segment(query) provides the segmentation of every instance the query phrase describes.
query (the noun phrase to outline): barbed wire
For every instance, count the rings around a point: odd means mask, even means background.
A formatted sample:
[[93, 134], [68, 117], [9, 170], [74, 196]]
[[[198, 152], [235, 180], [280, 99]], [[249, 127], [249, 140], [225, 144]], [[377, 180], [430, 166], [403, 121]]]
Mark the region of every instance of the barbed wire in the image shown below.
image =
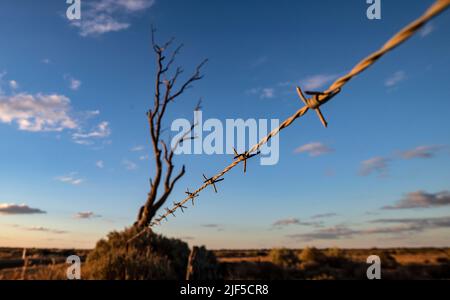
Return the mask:
[[209, 186], [213, 187], [217, 194], [217, 183], [224, 180], [223, 176], [243, 161], [244, 163], [244, 173], [246, 169], [247, 160], [259, 154], [259, 149], [282, 130], [288, 127], [297, 119], [303, 116], [310, 110], [315, 110], [322, 124], [327, 128], [328, 125], [319, 107], [326, 103], [339, 93], [345, 84], [372, 65], [388, 52], [394, 49], [412, 36], [429, 21], [434, 17], [445, 10], [450, 4], [450, 0], [437, 0], [423, 15], [411, 23], [400, 31], [384, 44], [382, 48], [367, 57], [361, 61], [347, 74], [337, 79], [325, 92], [305, 92], [310, 98], [305, 97], [300, 87], [297, 87], [297, 93], [305, 105], [279, 125], [279, 127], [273, 130], [245, 153], [239, 154], [235, 151], [234, 161], [215, 176], [208, 178], [203, 174], [204, 180], [203, 185], [193, 192], [186, 191], [187, 197], [179, 202], [174, 202], [171, 209], [167, 208], [165, 213], [159, 216], [150, 223], [149, 227], [139, 233], [138, 236], [144, 233], [152, 227], [158, 225], [170, 215], [175, 216], [175, 212], [179, 209], [183, 212], [188, 207], [184, 205], [191, 201], [194, 206], [194, 200], [198, 197], [201, 192]]

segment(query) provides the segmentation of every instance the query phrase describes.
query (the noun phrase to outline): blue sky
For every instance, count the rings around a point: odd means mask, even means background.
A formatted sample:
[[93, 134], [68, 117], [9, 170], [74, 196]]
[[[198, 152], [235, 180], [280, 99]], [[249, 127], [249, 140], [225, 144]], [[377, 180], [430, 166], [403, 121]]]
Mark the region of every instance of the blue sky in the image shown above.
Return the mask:
[[[66, 1], [9, 0], [0, 2], [0, 35], [4, 41], [0, 49], [0, 181], [0, 246], [91, 247], [108, 232], [131, 225], [148, 192], [148, 178], [153, 173], [149, 138], [145, 111], [150, 107], [153, 95], [154, 57], [150, 45], [150, 25], [155, 24], [159, 41], [174, 37], [185, 45], [178, 62], [188, 71], [204, 58], [209, 58], [204, 79], [194, 85], [168, 113], [167, 127], [174, 118], [190, 118], [197, 99], [203, 98], [203, 118], [286, 119], [302, 105], [295, 93], [295, 85], [317, 90], [326, 89], [333, 80], [344, 74], [362, 58], [377, 49], [398, 30], [421, 14], [433, 1], [382, 1], [382, 20], [367, 20], [365, 1], [294, 1], [109, 0], [83, 1], [81, 24], [65, 18]], [[447, 11], [428, 24], [422, 31], [348, 84], [341, 93], [323, 108], [330, 128], [324, 129], [314, 114], [310, 113], [282, 132], [280, 139], [280, 162], [274, 166], [262, 166], [252, 161], [245, 177], [240, 168], [233, 170], [220, 185], [218, 195], [207, 189], [201, 196], [196, 207], [156, 229], [160, 233], [212, 248], [302, 247], [307, 245], [353, 247], [422, 246], [449, 246], [450, 215], [449, 118], [450, 15]], [[186, 188], [194, 189], [202, 183], [202, 173], [213, 175], [231, 162], [230, 155], [184, 155], [176, 158], [178, 165], [186, 164], [187, 174], [177, 185], [170, 202], [182, 199]]]

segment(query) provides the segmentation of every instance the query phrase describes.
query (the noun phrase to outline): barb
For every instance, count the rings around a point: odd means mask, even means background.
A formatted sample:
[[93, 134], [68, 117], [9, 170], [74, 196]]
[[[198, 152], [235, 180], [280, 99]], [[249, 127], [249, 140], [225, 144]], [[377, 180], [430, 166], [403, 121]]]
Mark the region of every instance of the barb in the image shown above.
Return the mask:
[[176, 210], [191, 200], [194, 205], [194, 198], [198, 197], [199, 193], [211, 184], [217, 194], [216, 183], [224, 180], [223, 176], [240, 163], [244, 161], [244, 173], [246, 170], [246, 162], [250, 153], [255, 153], [251, 157], [259, 154], [259, 150], [262, 146], [270, 141], [270, 139], [280, 133], [280, 131], [290, 126], [294, 121], [307, 113], [310, 109], [315, 110], [323, 125], [327, 128], [328, 124], [319, 108], [342, 91], [341, 90], [346, 83], [372, 65], [387, 53], [395, 48], [404, 42], [412, 36], [430, 20], [437, 15], [445, 10], [450, 4], [450, 0], [437, 0], [422, 16], [404, 28], [385, 43], [383, 47], [358, 63], [348, 74], [338, 79], [324, 92], [304, 92], [308, 95], [313, 97], [307, 99], [299, 87], [297, 91], [305, 105], [287, 119], [277, 128], [272, 131], [251, 148], [245, 154], [239, 154], [235, 151], [236, 155], [233, 162], [223, 170], [211, 178], [207, 178], [203, 175], [205, 180], [202, 186], [192, 193], [188, 191], [185, 193], [189, 196], [175, 205], [171, 210], [167, 209], [166, 213], [162, 215], [151, 224], [159, 224]]
[[244, 173], [246, 173], [247, 165], [247, 160], [251, 158], [260, 154], [260, 151], [254, 154], [250, 154], [247, 152], [240, 154], [239, 155], [237, 151], [234, 147], [233, 149], [235, 155], [234, 159], [242, 159], [242, 160], [244, 163]]
[[218, 192], [215, 183], [217, 183], [224, 180], [224, 178], [220, 179], [215, 179], [214, 177], [208, 178], [203, 174], [204, 179], [205, 179], [204, 183], [210, 185], [212, 185], [214, 189], [215, 193], [217, 193]]

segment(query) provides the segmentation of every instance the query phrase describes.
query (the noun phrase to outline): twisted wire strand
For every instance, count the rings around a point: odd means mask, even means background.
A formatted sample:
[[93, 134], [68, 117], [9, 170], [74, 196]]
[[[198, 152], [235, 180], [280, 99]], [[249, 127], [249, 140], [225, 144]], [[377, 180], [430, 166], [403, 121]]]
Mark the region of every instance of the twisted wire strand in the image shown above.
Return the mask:
[[[450, 0], [437, 0], [422, 16], [404, 28], [385, 43], [383, 47], [358, 63], [348, 74], [336, 80], [325, 92], [320, 95], [314, 96], [312, 103], [320, 103], [314, 107], [310, 105], [305, 105], [279, 125], [279, 127], [271, 131], [267, 136], [263, 138], [256, 144], [245, 153], [250, 154], [259, 150], [263, 145], [267, 143], [282, 130], [290, 126], [293, 122], [307, 113], [311, 109], [316, 109], [340, 92], [342, 87], [354, 77], [365, 70], [372, 65], [388, 52], [392, 50], [407, 40], [413, 35], [429, 21], [450, 6]], [[241, 155], [228, 166], [205, 183], [187, 197], [178, 203], [175, 203], [173, 207], [152, 222], [149, 226], [159, 225], [165, 219], [183, 205], [197, 197], [199, 193], [214, 183], [239, 164], [246, 159]], [[147, 229], [138, 234], [138, 236], [146, 232]]]

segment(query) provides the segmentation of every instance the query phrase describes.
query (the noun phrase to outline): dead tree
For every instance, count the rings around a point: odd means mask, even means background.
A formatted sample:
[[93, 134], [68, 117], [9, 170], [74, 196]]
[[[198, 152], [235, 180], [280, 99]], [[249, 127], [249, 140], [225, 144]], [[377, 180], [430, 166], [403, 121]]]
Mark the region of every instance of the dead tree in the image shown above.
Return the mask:
[[[150, 180], [150, 192], [148, 193], [146, 202], [140, 209], [135, 226], [142, 228], [149, 226], [158, 211], [168, 199], [177, 181], [183, 177], [186, 170], [184, 164], [175, 176], [174, 171], [175, 167], [173, 162], [175, 149], [186, 139], [192, 139], [191, 134], [196, 124], [192, 124], [191, 129], [170, 147], [170, 143], [166, 143], [161, 136], [164, 117], [168, 107], [197, 81], [202, 79], [201, 69], [206, 64], [207, 60], [202, 61], [196, 68], [192, 75], [179, 83], [180, 77], [183, 73], [183, 69], [178, 67], [170, 74], [174, 63], [183, 46], [181, 44], [170, 53], [168, 49], [172, 46], [174, 40], [173, 38], [161, 46], [155, 42], [155, 31], [152, 27], [152, 47], [156, 57], [157, 68], [155, 82], [155, 91], [153, 107], [147, 113], [147, 117], [149, 125], [153, 156], [155, 163], [155, 174]], [[199, 109], [200, 102], [195, 109]]]

